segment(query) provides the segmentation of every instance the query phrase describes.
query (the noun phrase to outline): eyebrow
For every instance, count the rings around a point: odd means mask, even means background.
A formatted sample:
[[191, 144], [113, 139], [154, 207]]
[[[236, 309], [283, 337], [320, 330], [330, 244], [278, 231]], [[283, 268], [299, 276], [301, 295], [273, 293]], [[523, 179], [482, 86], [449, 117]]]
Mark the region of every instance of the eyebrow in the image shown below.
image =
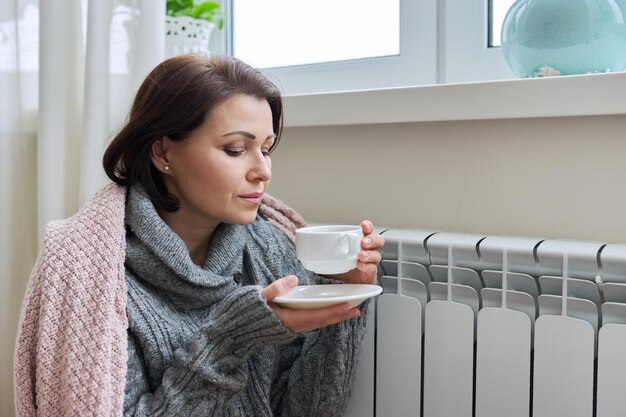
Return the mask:
[[[246, 131], [242, 131], [238, 130], [239, 131], [234, 131], [223, 134], [222, 137], [225, 137], [235, 135], [241, 135], [246, 137], [252, 140], [256, 140], [256, 136]], [[269, 135], [266, 139], [271, 139], [276, 137], [276, 134], [271, 134], [273, 135]]]

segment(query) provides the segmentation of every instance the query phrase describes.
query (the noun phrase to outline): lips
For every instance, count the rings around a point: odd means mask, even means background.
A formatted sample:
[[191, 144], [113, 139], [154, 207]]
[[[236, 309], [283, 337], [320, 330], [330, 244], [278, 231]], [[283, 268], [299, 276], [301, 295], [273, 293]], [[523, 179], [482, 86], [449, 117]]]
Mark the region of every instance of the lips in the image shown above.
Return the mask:
[[257, 205], [261, 203], [261, 198], [262, 200], [263, 193], [257, 192], [253, 193], [251, 193], [244, 195], [240, 195], [239, 197], [244, 200], [252, 204], [253, 204]]

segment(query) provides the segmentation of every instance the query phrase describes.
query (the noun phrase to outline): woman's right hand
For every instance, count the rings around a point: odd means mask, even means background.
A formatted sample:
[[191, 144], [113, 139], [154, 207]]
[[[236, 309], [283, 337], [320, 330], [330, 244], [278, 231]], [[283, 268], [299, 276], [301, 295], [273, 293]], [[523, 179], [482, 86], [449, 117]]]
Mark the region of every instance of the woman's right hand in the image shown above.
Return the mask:
[[295, 288], [298, 284], [298, 280], [296, 276], [290, 275], [277, 280], [261, 290], [261, 295], [268, 303], [282, 322], [284, 326], [295, 333], [299, 333], [317, 329], [356, 317], [360, 316], [360, 310], [356, 307], [352, 307], [347, 303], [343, 303], [327, 307], [316, 309], [295, 310], [278, 306], [270, 302], [277, 297], [286, 294]]

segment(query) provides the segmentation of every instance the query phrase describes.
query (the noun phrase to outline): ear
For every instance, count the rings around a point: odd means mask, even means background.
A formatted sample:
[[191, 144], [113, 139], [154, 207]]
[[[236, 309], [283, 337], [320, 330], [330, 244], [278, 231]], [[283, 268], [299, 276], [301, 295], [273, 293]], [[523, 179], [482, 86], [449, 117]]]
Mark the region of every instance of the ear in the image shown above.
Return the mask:
[[151, 161], [155, 168], [165, 174], [169, 174], [170, 168], [170, 162], [167, 156], [167, 151], [169, 143], [168, 138], [164, 136], [158, 139], [152, 144], [150, 156], [151, 157]]

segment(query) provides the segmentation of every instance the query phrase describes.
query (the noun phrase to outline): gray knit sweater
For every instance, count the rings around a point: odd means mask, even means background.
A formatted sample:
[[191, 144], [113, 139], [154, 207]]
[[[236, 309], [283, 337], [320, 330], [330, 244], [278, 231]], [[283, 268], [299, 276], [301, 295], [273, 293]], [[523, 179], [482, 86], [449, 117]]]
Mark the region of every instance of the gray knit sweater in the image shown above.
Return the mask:
[[129, 193], [126, 212], [127, 235], [126, 274], [128, 293], [128, 364], [124, 408], [124, 416], [337, 416], [342, 415], [354, 373], [360, 344], [365, 328], [365, 302], [361, 317], [315, 331], [297, 335], [285, 328], [260, 295], [260, 288], [281, 277], [291, 274], [298, 275], [301, 284], [325, 281], [305, 270], [296, 259], [295, 249], [285, 235], [261, 217], [249, 226], [223, 224], [214, 232], [208, 258], [202, 269], [193, 263], [183, 242], [160, 218], [151, 202], [134, 188]]

